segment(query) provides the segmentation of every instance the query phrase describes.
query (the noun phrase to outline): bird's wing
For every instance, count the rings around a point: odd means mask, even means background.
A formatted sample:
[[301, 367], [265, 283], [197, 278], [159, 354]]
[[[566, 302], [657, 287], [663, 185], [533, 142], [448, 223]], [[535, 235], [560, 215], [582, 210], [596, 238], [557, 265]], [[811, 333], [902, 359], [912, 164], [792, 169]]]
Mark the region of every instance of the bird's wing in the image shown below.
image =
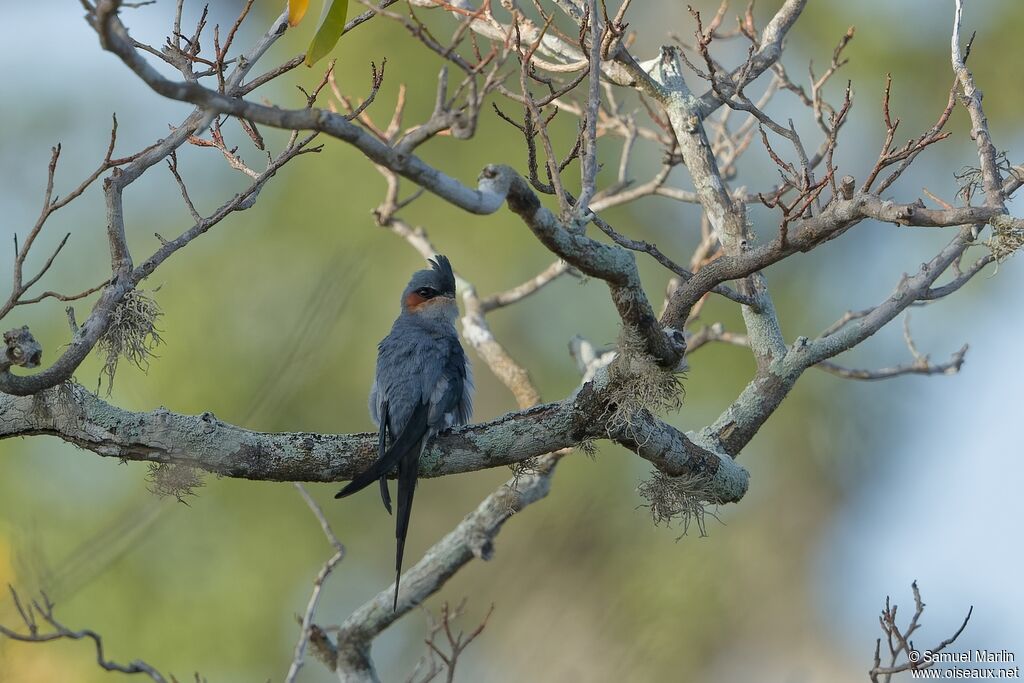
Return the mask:
[[[388, 401], [384, 400], [380, 407], [379, 439], [378, 448], [378, 459], [382, 459], [386, 456], [386, 451], [388, 432], [388, 422], [389, 418]], [[391, 498], [387, 480], [387, 473], [380, 476], [380, 492], [383, 503], [388, 513], [392, 514]]]
[[375, 375], [368, 401], [368, 406], [371, 419], [374, 425], [380, 426], [381, 422], [380, 414], [381, 410], [379, 391], [379, 385]]
[[451, 351], [445, 361], [437, 381], [429, 397], [430, 409], [428, 424], [435, 429], [443, 430], [459, 424], [464, 424], [468, 421], [471, 408], [472, 379], [464, 352], [456, 339]]
[[380, 458], [374, 464], [351, 480], [349, 484], [336, 494], [335, 498], [345, 497], [362, 489], [384, 476], [394, 468], [399, 461], [419, 447], [420, 443], [427, 431], [428, 404], [424, 402], [418, 402], [401, 432], [392, 442]]
[[456, 424], [461, 425], [469, 423], [473, 412], [473, 404], [474, 382], [471, 365], [463, 352], [464, 379], [463, 380], [462, 392], [456, 414]]

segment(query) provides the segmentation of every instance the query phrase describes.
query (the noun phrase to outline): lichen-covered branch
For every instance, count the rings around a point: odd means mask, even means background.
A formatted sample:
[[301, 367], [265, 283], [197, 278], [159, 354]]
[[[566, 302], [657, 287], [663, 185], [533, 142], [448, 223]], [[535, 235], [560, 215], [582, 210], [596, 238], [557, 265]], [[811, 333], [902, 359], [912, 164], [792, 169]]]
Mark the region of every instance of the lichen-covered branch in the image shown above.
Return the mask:
[[[908, 374], [944, 374], [960, 370], [966, 346], [945, 362], [932, 363], [906, 335], [913, 362], [873, 370], [853, 368], [835, 357], [862, 344], [909, 308], [953, 294], [994, 261], [1000, 262], [1024, 245], [1024, 221], [1007, 213], [1006, 199], [1024, 183], [1024, 172], [997, 153], [960, 38], [962, 0], [957, 0], [951, 44], [955, 84], [936, 124], [902, 146], [894, 145], [897, 120], [889, 114], [889, 80], [881, 104], [885, 131], [877, 163], [862, 173], [841, 175], [834, 161], [839, 132], [853, 104], [849, 85], [841, 105], [824, 102], [823, 87], [844, 62], [840, 55], [854, 32], [843, 34], [824, 73], [803, 87], [780, 62], [786, 38], [808, 2], [785, 0], [760, 32], [749, 8], [733, 34], [750, 40], [746, 60], [734, 69], [722, 67], [712, 49], [726, 9], [705, 25], [695, 11], [697, 67], [681, 51], [627, 33], [630, 1], [620, 2], [614, 16], [597, 0], [559, 0], [531, 5], [502, 0], [497, 17], [488, 3], [463, 0], [362, 1], [368, 10], [348, 23], [350, 30], [373, 18], [396, 22], [442, 63], [426, 120], [409, 125], [404, 84], [388, 124], [374, 123], [384, 71], [374, 66], [370, 94], [359, 103], [342, 92], [330, 69], [296, 109], [248, 98], [254, 90], [299, 66], [301, 54], [249, 78], [253, 66], [287, 28], [286, 12], [247, 50], [226, 57], [251, 0], [221, 43], [217, 34], [211, 59], [200, 48], [201, 19], [192, 40], [181, 33], [181, 0], [170, 37], [161, 49], [133, 40], [119, 15], [120, 0], [81, 1], [99, 41], [155, 93], [196, 107], [167, 137], [131, 156], [113, 159], [114, 135], [99, 169], [62, 200], [53, 200], [57, 147], [51, 158], [41, 217], [15, 249], [13, 288], [0, 316], [46, 297], [72, 300], [100, 290], [97, 303], [80, 327], [70, 316], [73, 338], [50, 366], [34, 375], [15, 375], [11, 368], [38, 368], [43, 351], [27, 327], [12, 326], [0, 351], [0, 438], [47, 434], [103, 456], [201, 469], [226, 476], [259, 480], [336, 482], [350, 478], [378, 458], [377, 434], [258, 433], [203, 415], [125, 411], [70, 382], [75, 369], [97, 345], [106, 350], [119, 314], [157, 268], [233, 212], [247, 210], [282, 166], [328, 137], [352, 147], [381, 172], [388, 186], [375, 220], [429, 259], [436, 251], [425, 229], [399, 217], [424, 191], [475, 216], [492, 215], [507, 206], [557, 260], [535, 278], [488, 297], [458, 274], [463, 304], [462, 338], [513, 396], [520, 410], [436, 436], [422, 455], [420, 476], [437, 477], [509, 465], [516, 472], [403, 575], [397, 611], [391, 608], [392, 588], [385, 589], [345, 619], [335, 639], [317, 626], [314, 614], [323, 583], [344, 551], [307, 495], [334, 551], [316, 577], [286, 680], [293, 681], [310, 649], [345, 681], [378, 681], [369, 650], [376, 636], [436, 592], [472, 558], [489, 559], [495, 537], [512, 513], [547, 496], [558, 459], [596, 440], [609, 440], [650, 462], [657, 472], [642, 488], [657, 521], [702, 514], [704, 505], [739, 501], [747, 490], [748, 474], [735, 460], [809, 367], [850, 379], [876, 380]], [[815, 249], [866, 220], [947, 232], [950, 239], [932, 259], [897, 280], [890, 297], [842, 316], [819, 336], [787, 342], [763, 270]], [[496, 338], [487, 318], [492, 311], [521, 303], [566, 273], [602, 280], [622, 325], [615, 346], [601, 350], [577, 336], [569, 344], [584, 380], [566, 399], [544, 404], [527, 368]], [[65, 240], [33, 275], [24, 272], [26, 258], [47, 218], [103, 175], [111, 276], [83, 294], [28, 293], [54, 265]], [[685, 434], [658, 416], [679, 409], [686, 354], [714, 341], [736, 344], [754, 355], [756, 370], [745, 388], [711, 425]], [[882, 196], [927, 147], [952, 135], [946, 128], [958, 103], [968, 110], [980, 168], [970, 170], [962, 207], [923, 191], [934, 203]], [[136, 180], [165, 159], [194, 223], [143, 258], [130, 250], [122, 196]], [[473, 140], [484, 105], [493, 103], [497, 116], [522, 134], [522, 172], [502, 162], [486, 165], [474, 183], [458, 180], [416, 154], [423, 144], [461, 144]], [[205, 218], [192, 202], [174, 153], [184, 144], [215, 148], [232, 168], [247, 175], [248, 188]], [[686, 239], [665, 240], [660, 248], [598, 214], [613, 207], [669, 200], [700, 204], [701, 220], [679, 226]], [[222, 135], [222, 124], [232, 116], [262, 151], [257, 125], [289, 131], [289, 142], [261, 168], [249, 166]], [[732, 189], [740, 157], [759, 140], [782, 176], [767, 187]], [[796, 127], [772, 120], [767, 107], [783, 90], [794, 94], [813, 116], [817, 145], [806, 145]], [[671, 274], [662, 315], [657, 317], [636, 265], [637, 252], [647, 254]], [[740, 307], [746, 329], [739, 335], [710, 320], [692, 330], [712, 292]], [[758, 202], [782, 214], [777, 227], [751, 224], [746, 205]], [[872, 670], [883, 678], [898, 670], [903, 634], [888, 621], [894, 662]], [[422, 21], [422, 7], [456, 22], [450, 41]], [[710, 85], [701, 96], [686, 85], [684, 66]], [[551, 120], [574, 116], [578, 132], [563, 137]], [[669, 185], [676, 167], [685, 167], [693, 188]], [[652, 150], [662, 155], [654, 168], [630, 173]], [[744, 91], [765, 73], [771, 80], [756, 98]], [[572, 196], [576, 180], [561, 177], [575, 161], [579, 166], [579, 197]], [[966, 249], [982, 244], [989, 252], [964, 265]], [[329, 110], [314, 106], [321, 90], [334, 94]], [[618, 167], [611, 182], [599, 170], [610, 158]], [[984, 205], [971, 205], [970, 191], [984, 188]], [[689, 257], [674, 252], [690, 240], [699, 244]], [[398, 192], [406, 179], [418, 188], [405, 199]], [[521, 118], [501, 109], [509, 103], [521, 107]], [[983, 243], [978, 234], [988, 225], [993, 236]]]
[[394, 585], [386, 588], [352, 614], [342, 623], [337, 636], [337, 670], [342, 683], [379, 682], [370, 654], [370, 646], [375, 637], [442, 587], [453, 575], [474, 558], [488, 560], [494, 555], [494, 540], [506, 521], [516, 513], [547, 496], [557, 457], [553, 455], [545, 458], [534, 472], [516, 477], [498, 488], [448, 534], [428, 550], [421, 560], [402, 574], [402, 591], [399, 596], [397, 609], [393, 610]]
[[484, 169], [481, 176], [498, 193], [506, 197], [510, 209], [519, 216], [546, 247], [583, 273], [603, 280], [608, 284], [613, 302], [624, 324], [636, 329], [645, 341], [647, 352], [665, 366], [674, 367], [683, 356], [684, 347], [678, 344], [662, 329], [645, 294], [632, 252], [620, 247], [604, 244], [566, 226], [549, 210], [540, 204], [539, 199], [523, 178], [508, 166], [492, 165]]
[[960, 46], [961, 41], [960, 32], [962, 17], [963, 0], [956, 0], [951, 41], [951, 60], [954, 73], [962, 89], [964, 101], [969, 114], [972, 126], [971, 135], [977, 145], [982, 175], [982, 181], [988, 206], [995, 209], [1005, 209], [1002, 191], [1003, 182], [998, 167], [996, 150], [989, 130], [987, 118], [982, 107], [982, 94], [975, 84], [973, 76], [967, 67]]
[[211, 111], [228, 114], [279, 128], [322, 132], [352, 144], [374, 162], [410, 180], [462, 209], [479, 214], [495, 213], [508, 198], [510, 207], [523, 218], [545, 246], [585, 273], [609, 281], [613, 299], [625, 323], [638, 328], [648, 341], [648, 351], [666, 365], [674, 365], [682, 355], [681, 349], [673, 347], [661, 329], [639, 281], [632, 255], [625, 250], [608, 246], [566, 229], [550, 211], [543, 207], [528, 185], [508, 166], [489, 166], [482, 172], [477, 190], [469, 188], [427, 164], [417, 157], [387, 144], [341, 115], [317, 109], [283, 110], [224, 95], [193, 82], [176, 82], [166, 79], [147, 62], [132, 45], [126, 30], [114, 12], [117, 3], [105, 2], [99, 7], [114, 6], [104, 11], [97, 10], [96, 24], [104, 47], [114, 52], [141, 78], [157, 92], [170, 98], [190, 102]]
[[[332, 482], [346, 480], [368, 467], [377, 457], [377, 438], [375, 434], [262, 433], [224, 423], [208, 412], [197, 416], [180, 415], [163, 409], [142, 413], [119, 409], [77, 385], [63, 384], [28, 397], [0, 395], [0, 438], [46, 434], [54, 436], [100, 455], [133, 461], [183, 464], [227, 476], [259, 480]], [[593, 412], [593, 402], [602, 400], [600, 391], [583, 392], [562, 402], [545, 404], [505, 415], [493, 421], [458, 429], [438, 436], [422, 456], [420, 477], [434, 477], [504, 466], [606, 436], [601, 420]], [[696, 445], [668, 424], [655, 419], [647, 428], [651, 440], [638, 453], [670, 475], [717, 465], [733, 473], [742, 470], [729, 460]], [[744, 491], [734, 488], [720, 492], [727, 502], [737, 501]]]
[[[744, 85], [754, 80], [778, 61], [783, 51], [783, 43], [789, 31], [799, 18], [807, 4], [807, 0], [787, 0], [766, 26], [760, 37], [759, 42], [748, 63], [731, 72], [726, 82], [732, 92], [742, 89]], [[700, 97], [698, 107], [694, 113], [703, 119], [715, 111], [723, 102], [719, 94], [713, 88]]]
[[[103, 181], [107, 215], [107, 236], [110, 248], [112, 273], [87, 319], [75, 330], [72, 338], [56, 361], [43, 371], [29, 376], [14, 375], [5, 367], [0, 374], [0, 392], [19, 395], [28, 395], [59, 384], [69, 379], [107, 331], [119, 305], [132, 290], [174, 252], [211, 228], [232, 212], [250, 207], [264, 184], [282, 165], [302, 152], [308, 140], [289, 145], [246, 190], [229, 200], [208, 218], [199, 222], [176, 239], [165, 243], [142, 265], [134, 267], [127, 243], [122, 201], [124, 190], [152, 167], [167, 158], [213, 120], [213, 114], [198, 107], [166, 137], [135, 155], [119, 160], [111, 159], [116, 130], [111, 135], [111, 142], [101, 168], [76, 190], [56, 204], [50, 201], [51, 186], [49, 182], [44, 212], [31, 235], [35, 237], [48, 215], [80, 194], [94, 178], [107, 169], [113, 169], [111, 175]], [[281, 34], [287, 23], [284, 13], [274, 21], [271, 27], [238, 61], [223, 85], [224, 91], [232, 95], [239, 92], [244, 78]], [[92, 11], [95, 20], [102, 23], [117, 9], [117, 3], [101, 2]], [[57, 156], [56, 148], [51, 165], [50, 180]], [[20, 280], [20, 273], [16, 273], [16, 290]]]
[[[678, 51], [673, 48], [663, 48], [661, 56], [649, 73], [659, 88], [647, 93], [659, 97], [675, 135], [681, 153], [705, 213], [727, 256], [741, 257], [749, 241], [744, 203], [733, 201], [723, 179], [702, 122], [700, 106], [685, 83]], [[752, 297], [754, 305], [744, 305], [742, 310], [755, 356], [760, 367], [767, 363], [785, 350], [778, 319], [763, 276], [754, 271], [743, 276], [748, 278], [745, 294]], [[672, 307], [672, 319], [666, 319], [667, 324], [681, 328], [690, 312], [687, 306], [685, 317]], [[771, 59], [771, 50], [762, 57], [766, 68]]]

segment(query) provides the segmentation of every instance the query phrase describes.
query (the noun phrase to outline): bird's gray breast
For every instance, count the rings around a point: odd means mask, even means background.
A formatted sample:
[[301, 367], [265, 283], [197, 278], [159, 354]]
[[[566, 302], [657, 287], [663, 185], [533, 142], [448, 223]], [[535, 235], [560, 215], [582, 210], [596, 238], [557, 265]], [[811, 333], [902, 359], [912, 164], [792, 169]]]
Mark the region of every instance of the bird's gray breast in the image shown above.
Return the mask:
[[418, 403], [425, 402], [429, 407], [427, 423], [431, 430], [438, 431], [468, 422], [472, 408], [472, 377], [466, 356], [451, 325], [426, 327], [416, 324], [406, 324], [400, 317], [390, 333], [379, 345], [376, 374], [370, 398], [371, 416], [379, 420], [381, 402], [387, 399], [389, 406], [389, 430], [396, 433], [404, 427]]

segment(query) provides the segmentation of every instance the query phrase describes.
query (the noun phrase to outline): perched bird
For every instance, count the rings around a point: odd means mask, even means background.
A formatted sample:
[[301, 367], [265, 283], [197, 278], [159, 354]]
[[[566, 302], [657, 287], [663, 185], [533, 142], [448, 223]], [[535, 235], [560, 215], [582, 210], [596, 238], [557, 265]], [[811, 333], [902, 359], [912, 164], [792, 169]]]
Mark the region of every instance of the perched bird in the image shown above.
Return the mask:
[[393, 609], [397, 609], [398, 591], [420, 456], [425, 446], [435, 434], [468, 422], [472, 412], [473, 379], [470, 366], [453, 325], [458, 312], [455, 300], [456, 279], [449, 261], [443, 254], [430, 260], [431, 269], [415, 272], [402, 295], [401, 311], [390, 332], [379, 344], [375, 377], [369, 399], [370, 416], [379, 429], [378, 460], [336, 494], [336, 498], [346, 497], [379, 480], [381, 497], [387, 510], [391, 514], [391, 499], [387, 481], [388, 473], [397, 467], [396, 564], [396, 582]]

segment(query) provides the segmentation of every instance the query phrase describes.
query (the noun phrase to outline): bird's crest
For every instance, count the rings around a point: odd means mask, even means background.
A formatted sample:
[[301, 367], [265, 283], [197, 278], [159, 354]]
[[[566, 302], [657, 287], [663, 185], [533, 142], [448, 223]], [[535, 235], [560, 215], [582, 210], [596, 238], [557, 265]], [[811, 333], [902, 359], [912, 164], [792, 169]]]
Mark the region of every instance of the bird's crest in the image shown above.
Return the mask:
[[429, 260], [430, 268], [416, 271], [412, 276], [402, 295], [402, 310], [411, 311], [421, 310], [424, 305], [428, 307], [424, 310], [429, 310], [439, 314], [450, 315], [453, 311], [447, 306], [443, 305], [439, 307], [430, 302], [435, 301], [438, 305], [445, 301], [449, 301], [456, 296], [456, 285], [454, 273], [450, 263], [444, 255], [437, 255]]
[[449, 291], [454, 292], [456, 288], [454, 273], [450, 263], [446, 256], [438, 254], [434, 258], [429, 260], [431, 267], [442, 279], [444, 286], [443, 291]]

